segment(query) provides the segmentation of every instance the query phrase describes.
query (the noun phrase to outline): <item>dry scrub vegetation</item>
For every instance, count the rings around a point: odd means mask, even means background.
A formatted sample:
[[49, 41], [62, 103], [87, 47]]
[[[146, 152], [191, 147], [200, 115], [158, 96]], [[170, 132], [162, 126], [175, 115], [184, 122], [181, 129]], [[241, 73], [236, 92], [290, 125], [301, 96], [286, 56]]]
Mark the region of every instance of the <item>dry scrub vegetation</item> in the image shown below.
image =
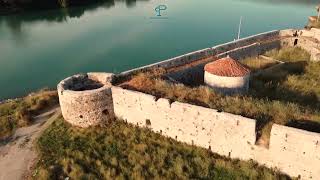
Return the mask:
[[42, 111], [53, 106], [58, 104], [58, 96], [56, 91], [51, 91], [44, 89], [37, 92], [33, 93], [26, 97], [19, 99], [9, 101], [0, 105], [0, 139], [6, 138], [12, 134], [16, 128], [26, 126], [30, 124], [33, 120], [32, 116], [37, 115]]
[[209, 150], [181, 143], [153, 132], [148, 129], [135, 127], [120, 120], [114, 121], [106, 127], [93, 127], [86, 129], [80, 129], [72, 126], [67, 123], [62, 118], [56, 120], [44, 133], [38, 142], [38, 149], [40, 153], [40, 159], [34, 173], [35, 179], [64, 179], [68, 177], [71, 179], [288, 179], [290, 178], [270, 169], [260, 166], [256, 163], [251, 161], [246, 162], [238, 160], [233, 160], [210, 153]]
[[320, 28], [320, 21], [311, 21], [310, 23], [310, 20], [307, 26], [308, 29], [315, 28]]
[[319, 74], [320, 70], [320, 63], [309, 61], [310, 55], [300, 48], [289, 48], [270, 52], [267, 54], [278, 60], [286, 61], [285, 63], [277, 66], [277, 68], [268, 69], [251, 78], [250, 92], [246, 95], [225, 96], [215, 92], [211, 89], [205, 86], [201, 86], [193, 88], [180, 84], [172, 83], [163, 79], [162, 76], [164, 72], [161, 70], [140, 73], [134, 76], [127, 82], [121, 85], [123, 87], [151, 94], [155, 96], [169, 99], [173, 101], [185, 102], [215, 109], [252, 118], [257, 120], [257, 134], [259, 141], [257, 142], [268, 146], [271, 127], [273, 123], [296, 127], [316, 132], [320, 132], [320, 100], [320, 78]]
[[241, 61], [241, 63], [245, 64], [247, 66], [252, 70], [250, 71], [257, 71], [259, 70], [268, 68], [277, 64], [279, 63], [277, 62], [272, 60], [262, 59], [264, 58], [260, 58], [256, 57], [258, 58], [247, 58]]

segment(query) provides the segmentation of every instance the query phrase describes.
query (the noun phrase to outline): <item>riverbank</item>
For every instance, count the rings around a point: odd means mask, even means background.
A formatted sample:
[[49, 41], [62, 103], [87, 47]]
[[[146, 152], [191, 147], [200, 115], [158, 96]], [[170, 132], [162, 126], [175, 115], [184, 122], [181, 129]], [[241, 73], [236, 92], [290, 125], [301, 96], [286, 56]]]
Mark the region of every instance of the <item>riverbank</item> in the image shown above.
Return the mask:
[[2, 14], [2, 16], [20, 13], [28, 11], [43, 11], [53, 9], [69, 8], [71, 7], [84, 6], [102, 3], [113, 3], [114, 5], [114, 0], [62, 0], [44, 0], [40, 1], [32, 0], [25, 1], [21, 0], [0, 0], [0, 17]]
[[11, 138], [5, 142], [0, 142], [0, 170], [1, 168], [0, 177], [1, 180], [12, 179], [30, 179], [32, 176], [32, 170], [37, 161], [38, 155], [34, 146], [35, 143], [44, 130], [54, 121], [61, 116], [61, 112], [59, 107], [54, 107], [39, 115], [34, 118], [34, 122], [30, 126], [19, 128], [15, 131]]
[[25, 97], [7, 100], [0, 104], [0, 141], [3, 141], [11, 137], [15, 130], [20, 127], [24, 127], [32, 124], [34, 120], [34, 117], [38, 115], [44, 111], [57, 105], [58, 105], [58, 99], [57, 92], [53, 90], [48, 90], [44, 89], [30, 94]]

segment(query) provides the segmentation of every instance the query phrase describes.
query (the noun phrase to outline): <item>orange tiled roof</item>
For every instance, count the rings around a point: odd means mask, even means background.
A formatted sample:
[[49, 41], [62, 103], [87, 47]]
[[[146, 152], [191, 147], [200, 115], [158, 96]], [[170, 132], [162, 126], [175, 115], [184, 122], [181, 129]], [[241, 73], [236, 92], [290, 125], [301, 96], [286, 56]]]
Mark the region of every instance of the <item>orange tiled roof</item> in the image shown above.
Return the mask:
[[207, 64], [205, 65], [204, 70], [209, 73], [219, 76], [234, 77], [239, 77], [244, 76], [250, 73], [250, 69], [246, 66], [235, 60], [229, 57], [226, 57]]

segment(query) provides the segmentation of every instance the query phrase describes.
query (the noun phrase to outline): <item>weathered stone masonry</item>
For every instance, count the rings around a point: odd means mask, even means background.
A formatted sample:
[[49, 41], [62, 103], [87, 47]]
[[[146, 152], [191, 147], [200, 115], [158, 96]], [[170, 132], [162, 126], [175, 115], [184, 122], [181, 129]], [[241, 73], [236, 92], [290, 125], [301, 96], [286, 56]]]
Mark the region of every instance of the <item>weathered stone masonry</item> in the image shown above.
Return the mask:
[[[82, 74], [73, 76], [66, 79], [59, 83], [58, 87], [59, 99], [62, 112], [64, 119], [73, 125], [80, 127], [86, 127], [94, 125], [103, 124], [109, 120], [114, 118], [113, 108], [113, 104], [111, 92], [111, 81], [113, 74], [105, 73], [90, 73], [86, 74]], [[94, 81], [98, 84], [92, 85], [93, 82], [90, 82], [90, 80]]]
[[[90, 73], [83, 75], [78, 75], [65, 79], [58, 85], [58, 89], [61, 108], [65, 120], [76, 126], [82, 127], [103, 124], [115, 117], [123, 119], [130, 123], [143, 127], [148, 127], [154, 131], [183, 142], [210, 149], [214, 152], [228, 157], [248, 160], [252, 159], [269, 167], [277, 168], [288, 175], [305, 179], [320, 179], [320, 134], [278, 125], [273, 125], [270, 138], [269, 148], [262, 147], [255, 145], [256, 137], [255, 131], [256, 125], [256, 120], [203, 107], [177, 102], [170, 103], [168, 99], [156, 99], [154, 96], [117, 87], [111, 85], [113, 75], [106, 73]], [[117, 76], [126, 76], [144, 69], [160, 67], [165, 68], [172, 68], [212, 56], [220, 58], [228, 55], [237, 60], [247, 57], [260, 55], [269, 50], [286, 46], [291, 46], [295, 44], [305, 49], [311, 53], [313, 60], [320, 60], [319, 49], [320, 31], [314, 29], [310, 31], [303, 30], [298, 32], [299, 36], [293, 36], [296, 30], [273, 31], [256, 35], [236, 41], [194, 52], [164, 61], [118, 74]], [[195, 66], [172, 73], [171, 77], [179, 81], [181, 76], [191, 77], [195, 74], [203, 76], [203, 63]]]
[[113, 87], [112, 92], [115, 114], [118, 117], [123, 119], [128, 122], [141, 127], [147, 127], [157, 132], [180, 141], [206, 148], [210, 148], [212, 152], [232, 158], [238, 158], [244, 160], [248, 160], [252, 159], [260, 163], [269, 167], [276, 168], [294, 177], [300, 177], [303, 179], [320, 179], [320, 134], [278, 125], [273, 125], [270, 138], [270, 144], [269, 149], [255, 145], [256, 136], [255, 132], [256, 120], [211, 109], [178, 102], [169, 103], [169, 100], [161, 98], [157, 100], [154, 96], [117, 87]]

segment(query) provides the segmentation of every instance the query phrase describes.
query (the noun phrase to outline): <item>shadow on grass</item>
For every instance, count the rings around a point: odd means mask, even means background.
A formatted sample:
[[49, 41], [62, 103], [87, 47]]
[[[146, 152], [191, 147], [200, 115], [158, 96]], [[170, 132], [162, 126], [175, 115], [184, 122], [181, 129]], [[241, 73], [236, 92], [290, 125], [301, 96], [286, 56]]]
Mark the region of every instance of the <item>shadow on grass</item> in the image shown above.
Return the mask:
[[286, 125], [287, 126], [300, 129], [309, 131], [313, 132], [320, 133], [320, 123], [315, 122], [306, 120], [293, 120], [289, 121]]
[[[267, 69], [256, 75], [253, 75], [250, 83], [251, 87], [250, 93], [252, 97], [262, 99], [274, 100], [283, 102], [288, 103], [295, 103], [303, 108], [310, 109], [320, 109], [320, 104], [316, 93], [312, 92], [306, 94], [302, 94], [301, 92], [293, 90], [284, 86], [282, 86], [290, 75], [303, 75], [308, 72], [306, 72], [306, 66], [309, 64], [305, 61], [299, 61], [297, 62], [288, 62], [281, 64], [269, 69]], [[256, 131], [257, 137], [257, 142], [259, 142], [260, 138], [267, 138], [261, 136], [269, 136], [272, 126], [272, 117], [266, 115], [266, 116], [257, 119]], [[300, 129], [315, 132], [320, 132], [320, 123], [315, 122], [306, 120], [307, 119], [295, 120], [291, 120], [287, 122], [282, 122], [287, 126], [294, 127]]]
[[279, 65], [276, 67], [261, 73], [257, 75], [253, 75], [251, 82], [251, 92], [252, 96], [256, 98], [267, 98], [270, 100], [276, 100], [289, 103], [291, 102], [296, 103], [302, 106], [304, 106], [316, 108], [320, 108], [320, 104], [316, 93], [312, 92], [305, 94], [300, 93], [302, 92], [292, 90], [288, 88], [281, 86], [286, 80], [288, 76], [293, 75], [302, 75], [306, 73], [305, 70], [307, 63], [306, 61], [302, 61], [298, 62], [290, 62]]

